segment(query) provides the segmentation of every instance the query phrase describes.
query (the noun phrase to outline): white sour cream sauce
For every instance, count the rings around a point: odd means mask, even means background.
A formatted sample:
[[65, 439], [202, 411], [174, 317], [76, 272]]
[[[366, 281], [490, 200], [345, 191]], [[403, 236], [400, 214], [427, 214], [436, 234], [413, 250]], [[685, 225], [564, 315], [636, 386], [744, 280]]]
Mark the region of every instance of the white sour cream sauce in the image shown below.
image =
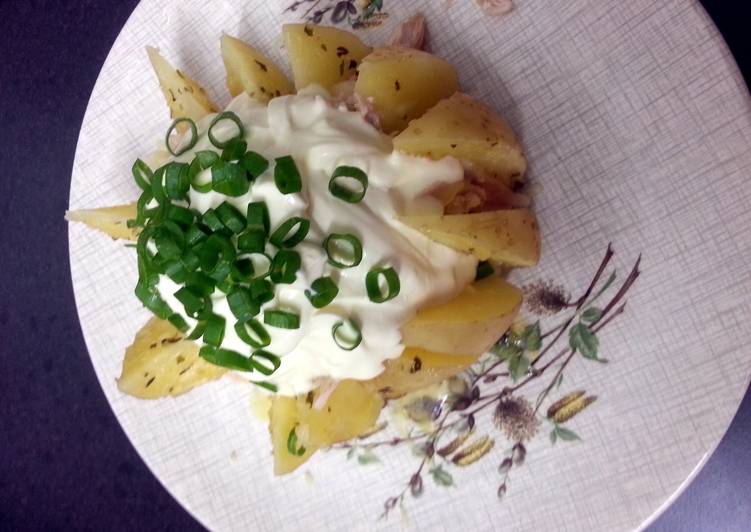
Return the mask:
[[[281, 357], [281, 367], [265, 381], [275, 383], [280, 394], [291, 395], [309, 392], [324, 378], [369, 380], [382, 372], [384, 360], [397, 358], [403, 350], [400, 329], [422, 307], [451, 299], [475, 278], [477, 259], [453, 251], [398, 221], [403, 214], [442, 214], [442, 204], [428, 194], [437, 187], [464, 179], [461, 164], [451, 157], [435, 161], [394, 152], [391, 139], [368, 124], [358, 113], [333, 106], [325, 90], [314, 86], [296, 95], [277, 97], [264, 106], [241, 93], [226, 109], [237, 114], [244, 124], [247, 147], [270, 160], [270, 168], [252, 184], [249, 192], [240, 197], [229, 197], [216, 192], [202, 193], [190, 189], [190, 207], [202, 213], [227, 201], [244, 213], [251, 201], [266, 201], [270, 215], [272, 230], [293, 215], [311, 220], [310, 230], [304, 241], [293, 248], [301, 254], [302, 266], [293, 284], [276, 284], [275, 297], [261, 309], [282, 309], [300, 314], [300, 329], [290, 330], [266, 326], [273, 342], [265, 349]], [[363, 260], [356, 268], [338, 269], [329, 265], [321, 243], [329, 233], [352, 233], [363, 242]], [[351, 205], [331, 195], [328, 189], [330, 175], [340, 165], [356, 166], [368, 174], [369, 184], [364, 200]], [[379, 305], [368, 300], [364, 279], [371, 268], [391, 265], [399, 274], [401, 289], [397, 297]], [[282, 195], [273, 182], [273, 159], [291, 154], [302, 176], [302, 192]], [[216, 290], [212, 297], [213, 311], [226, 319], [227, 325], [222, 347], [250, 356], [252, 349], [239, 338], [232, 327], [236, 321], [222, 292]], [[316, 310], [303, 293], [316, 278], [330, 275], [339, 286], [339, 294], [329, 306]], [[332, 337], [332, 326], [343, 318], [354, 320], [361, 327], [362, 341], [356, 349], [347, 352], [336, 345]], [[173, 310], [181, 314], [191, 327], [195, 326], [173, 294], [181, 287], [162, 275], [157, 290]], [[196, 150], [218, 151], [204, 134], [214, 114], [198, 123], [200, 138], [194, 148], [173, 160], [190, 163]], [[213, 129], [216, 136], [224, 139], [236, 130], [231, 121], [222, 121]], [[251, 380], [261, 380], [261, 374], [237, 373]], [[211, 180], [208, 169], [200, 179]]]

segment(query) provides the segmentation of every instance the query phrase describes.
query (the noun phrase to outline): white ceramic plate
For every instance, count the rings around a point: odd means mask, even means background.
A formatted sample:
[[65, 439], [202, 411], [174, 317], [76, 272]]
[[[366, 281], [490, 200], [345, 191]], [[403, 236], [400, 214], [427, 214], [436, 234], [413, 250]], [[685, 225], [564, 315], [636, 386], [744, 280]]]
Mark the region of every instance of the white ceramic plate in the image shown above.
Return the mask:
[[[583, 441], [549, 444], [547, 422], [528, 445], [526, 464], [512, 469], [503, 502], [495, 495], [501, 479], [496, 468], [510, 445], [486, 418], [478, 418], [478, 435], [488, 431], [497, 441], [494, 450], [470, 468], [450, 468], [455, 487], [440, 487], [425, 475], [425, 492], [419, 500], [406, 496], [403, 511], [377, 521], [385, 500], [399, 491], [419, 462], [406, 447], [377, 449], [381, 464], [360, 466], [341, 452], [320, 453], [299, 472], [283, 479], [273, 478], [267, 429], [251, 416], [248, 389], [225, 379], [175, 400], [146, 403], [121, 395], [115, 385], [124, 349], [148, 316], [131, 294], [137, 275], [131, 250], [74, 224], [70, 230], [70, 259], [79, 315], [93, 365], [115, 413], [140, 454], [169, 491], [200, 521], [212, 529], [290, 530], [302, 528], [336, 530], [409, 527], [419, 529], [627, 530], [645, 526], [678, 494], [719, 442], [746, 388], [751, 370], [746, 341], [751, 331], [750, 215], [751, 119], [747, 90], [720, 36], [697, 1], [517, 0], [516, 11], [501, 20], [484, 15], [473, 1], [382, 1], [381, 28], [358, 30], [366, 41], [378, 44], [407, 13], [422, 9], [429, 19], [432, 50], [457, 66], [465, 90], [496, 107], [521, 136], [529, 157], [545, 248], [540, 268], [524, 274], [526, 279], [552, 278], [577, 295], [586, 284], [611, 240], [617, 253], [613, 262], [622, 281], [636, 257], [643, 254], [642, 275], [630, 294], [627, 312], [600, 334], [600, 354], [611, 361], [606, 366], [576, 358], [555, 397], [581, 388], [599, 399], [567, 424]], [[153, 44], [202, 83], [220, 104], [228, 101], [217, 40], [223, 31], [253, 42], [283, 64], [279, 37], [281, 21], [299, 20], [306, 9], [321, 10], [337, 2], [307, 0], [294, 12], [282, 12], [293, 0], [220, 2], [143, 0], [124, 27], [102, 69], [83, 122], [74, 165], [70, 199], [71, 208], [126, 203], [137, 197], [128, 171], [134, 158], [151, 150], [168, 126], [168, 115], [143, 49]], [[543, 384], [542, 379], [523, 394], [533, 400]]]

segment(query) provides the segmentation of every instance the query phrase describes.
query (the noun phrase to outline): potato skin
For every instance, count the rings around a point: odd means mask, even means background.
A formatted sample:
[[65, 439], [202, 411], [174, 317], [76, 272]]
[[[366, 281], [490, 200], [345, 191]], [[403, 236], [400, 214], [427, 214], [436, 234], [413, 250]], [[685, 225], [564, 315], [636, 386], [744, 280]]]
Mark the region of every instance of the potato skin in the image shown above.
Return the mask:
[[339, 82], [354, 77], [363, 58], [370, 53], [371, 49], [352, 33], [333, 27], [317, 26], [309, 24], [285, 24], [282, 29], [289, 62], [293, 73], [294, 85], [298, 91], [311, 84], [316, 84], [329, 89]]
[[434, 159], [440, 159], [446, 156], [452, 156], [462, 161], [471, 169], [475, 169], [502, 182], [506, 186], [512, 188], [518, 183], [523, 182], [527, 164], [522, 148], [508, 124], [488, 106], [462, 93], [455, 93], [450, 97], [439, 102], [421, 117], [410, 122], [408, 127], [394, 139], [394, 146], [397, 150]]
[[459, 89], [457, 73], [452, 65], [440, 58], [423, 51], [395, 46], [377, 49], [365, 58], [359, 68], [354, 92], [366, 98], [372, 98], [376, 111], [379, 115], [384, 132], [391, 133], [403, 130], [411, 120], [419, 117], [440, 100], [449, 96]]
[[238, 39], [224, 34], [220, 40], [222, 56], [227, 75], [226, 81], [229, 93], [234, 97], [243, 92], [260, 102], [267, 103], [271, 98], [292, 93], [294, 89], [291, 83], [278, 67], [267, 57], [257, 49]]

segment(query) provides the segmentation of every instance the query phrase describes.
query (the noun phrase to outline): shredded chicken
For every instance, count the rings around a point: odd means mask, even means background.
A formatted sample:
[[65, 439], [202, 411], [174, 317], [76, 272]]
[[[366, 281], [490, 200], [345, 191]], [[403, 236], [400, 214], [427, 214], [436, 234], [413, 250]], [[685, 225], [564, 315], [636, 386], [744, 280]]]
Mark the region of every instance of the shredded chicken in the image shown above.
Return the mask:
[[393, 33], [389, 42], [390, 45], [400, 46], [422, 50], [426, 49], [427, 41], [427, 31], [425, 19], [422, 13], [418, 13], [398, 26]]
[[512, 0], [476, 0], [479, 6], [485, 14], [496, 17], [500, 17], [505, 15], [512, 11], [514, 6]]
[[459, 214], [480, 212], [508, 208], [521, 208], [530, 206], [530, 199], [527, 195], [514, 192], [494, 178], [484, 175], [480, 172], [467, 169], [465, 173], [465, 186], [445, 207], [445, 214]]

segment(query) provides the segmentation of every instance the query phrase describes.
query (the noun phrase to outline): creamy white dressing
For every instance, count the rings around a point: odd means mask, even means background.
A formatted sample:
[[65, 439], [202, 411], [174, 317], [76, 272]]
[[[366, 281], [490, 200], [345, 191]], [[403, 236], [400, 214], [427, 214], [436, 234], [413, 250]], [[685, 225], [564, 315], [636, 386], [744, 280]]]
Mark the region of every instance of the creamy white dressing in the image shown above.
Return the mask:
[[[281, 357], [281, 367], [267, 380], [277, 385], [280, 394], [289, 395], [304, 393], [314, 388], [321, 379], [370, 379], [382, 372], [384, 360], [398, 357], [403, 350], [400, 329], [422, 306], [451, 299], [474, 279], [477, 260], [436, 243], [398, 221], [403, 214], [442, 214], [442, 204], [428, 194], [435, 188], [464, 179], [461, 164], [452, 158], [435, 161], [394, 152], [391, 139], [368, 124], [359, 114], [332, 106], [326, 92], [319, 88], [310, 88], [297, 95], [274, 98], [266, 107], [241, 93], [227, 108], [243, 121], [248, 148], [270, 159], [270, 168], [252, 184], [249, 192], [241, 197], [229, 197], [216, 192], [200, 193], [190, 189], [190, 207], [202, 213], [227, 201], [244, 213], [250, 201], [266, 201], [273, 229], [293, 215], [310, 219], [311, 227], [305, 241], [295, 247], [303, 261], [294, 284], [277, 284], [274, 298], [261, 309], [282, 309], [301, 314], [301, 328], [289, 330], [266, 326], [273, 340], [267, 350]], [[355, 166], [368, 173], [369, 185], [363, 202], [349, 204], [331, 195], [327, 186], [334, 169], [342, 165]], [[361, 240], [364, 252], [362, 262], [355, 268], [339, 269], [330, 266], [321, 244], [325, 237], [333, 232], [354, 234]], [[397, 297], [379, 305], [368, 300], [364, 279], [370, 268], [391, 265], [398, 273], [402, 289]], [[273, 159], [291, 154], [302, 176], [302, 192], [282, 195], [273, 182]], [[234, 333], [234, 319], [223, 292], [216, 290], [212, 297], [213, 311], [228, 321], [222, 347], [250, 356], [251, 349]], [[337, 298], [324, 309], [315, 309], [303, 293], [317, 277], [330, 275], [340, 287]], [[362, 342], [354, 351], [344, 351], [332, 339], [332, 326], [343, 318], [352, 319], [361, 326]], [[185, 316], [183, 307], [172, 295], [181, 287], [162, 275], [157, 290], [173, 310], [181, 314], [192, 327], [196, 322]], [[217, 150], [204, 135], [213, 115], [198, 123], [200, 138], [195, 147], [174, 160], [190, 163], [196, 150]], [[231, 135], [235, 125], [226, 120], [213, 129], [216, 136]], [[261, 376], [244, 373], [250, 379]], [[210, 180], [210, 170], [202, 177]]]

